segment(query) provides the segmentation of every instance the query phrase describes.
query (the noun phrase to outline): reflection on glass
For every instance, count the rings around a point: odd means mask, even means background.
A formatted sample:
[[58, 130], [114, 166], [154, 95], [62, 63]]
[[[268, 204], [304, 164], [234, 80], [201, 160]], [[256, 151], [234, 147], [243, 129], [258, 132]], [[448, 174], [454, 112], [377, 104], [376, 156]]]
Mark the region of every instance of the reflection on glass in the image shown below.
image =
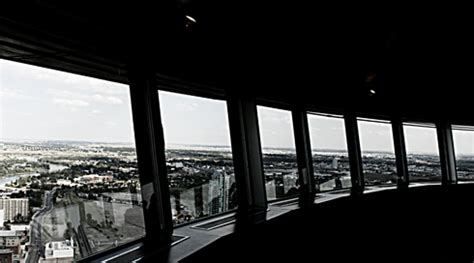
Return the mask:
[[175, 225], [191, 221], [195, 219], [217, 214], [237, 208], [236, 187], [230, 143], [230, 137], [226, 106], [225, 102], [221, 101], [161, 91], [159, 91], [161, 110], [166, 146], [166, 158], [173, 220]]
[[390, 122], [374, 120], [364, 120], [358, 119], [358, 125], [362, 157], [365, 186], [369, 186], [374, 185], [395, 184], [397, 183], [397, 179], [396, 162], [393, 144], [393, 139], [392, 130]]
[[410, 178], [410, 182], [434, 182], [432, 181], [441, 182], [441, 170], [437, 136], [434, 124], [410, 124], [404, 123], [404, 131], [406, 147], [409, 174]]
[[470, 181], [474, 180], [474, 127], [453, 127], [453, 132], [454, 146], [456, 157], [456, 164], [458, 180], [461, 181]]
[[[90, 255], [137, 239], [145, 235], [144, 223], [134, 139], [128, 86], [110, 82], [8, 61], [0, 60], [1, 71], [0, 78], [1, 119], [0, 148], [0, 223], [6, 234], [17, 237], [18, 244], [1, 247], [11, 250], [14, 258], [21, 258], [27, 262], [37, 262], [42, 255], [49, 262], [71, 262]], [[28, 246], [28, 254], [20, 245]]]
[[310, 133], [310, 137], [313, 159], [313, 165], [315, 180], [315, 186], [317, 191], [326, 191], [347, 188], [351, 187], [350, 167], [349, 163], [344, 121], [342, 116], [332, 116], [308, 113], [308, 121]]
[[291, 112], [290, 111], [258, 106], [258, 117], [263, 156], [263, 162], [266, 186], [266, 194], [268, 200], [272, 200], [296, 196], [299, 194], [299, 189], [298, 172], [292, 122]]

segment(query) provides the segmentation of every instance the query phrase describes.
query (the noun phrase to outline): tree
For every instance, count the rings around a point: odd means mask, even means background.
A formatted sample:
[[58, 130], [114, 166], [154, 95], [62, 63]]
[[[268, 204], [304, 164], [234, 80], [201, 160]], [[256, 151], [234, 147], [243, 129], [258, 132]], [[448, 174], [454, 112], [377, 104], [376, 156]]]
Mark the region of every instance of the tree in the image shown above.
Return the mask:
[[13, 221], [14, 219], [14, 222], [20, 223], [25, 221], [25, 218], [19, 213], [15, 215]]

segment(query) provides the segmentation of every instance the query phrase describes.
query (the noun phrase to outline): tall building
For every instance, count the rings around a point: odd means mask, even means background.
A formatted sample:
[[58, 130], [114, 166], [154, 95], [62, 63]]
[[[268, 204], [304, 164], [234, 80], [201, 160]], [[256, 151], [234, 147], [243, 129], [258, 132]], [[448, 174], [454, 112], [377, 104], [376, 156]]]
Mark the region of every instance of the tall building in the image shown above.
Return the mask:
[[337, 170], [338, 168], [338, 157], [334, 157], [332, 161], [332, 169], [333, 169]]
[[203, 203], [203, 187], [204, 186], [200, 185], [196, 187], [195, 186], [193, 190], [194, 192], [194, 199], [195, 215], [196, 217], [200, 217], [203, 213], [204, 212]]
[[0, 199], [0, 210], [4, 210], [4, 220], [7, 221], [13, 221], [15, 217], [19, 214], [24, 217], [28, 216], [29, 210], [29, 200], [26, 198], [4, 198]]
[[212, 175], [209, 183], [209, 187], [208, 204], [209, 202], [208, 210], [209, 214], [213, 214], [220, 213], [224, 212], [228, 210], [228, 205], [229, 201], [228, 190], [232, 182], [231, 176], [227, 175], [225, 171], [221, 170], [216, 170]]
[[285, 194], [284, 183], [283, 173], [279, 172], [273, 174], [275, 183], [275, 194], [276, 198], [279, 198], [284, 197]]
[[272, 180], [265, 183], [266, 194], [268, 199], [275, 199], [276, 197], [275, 184], [275, 180]]

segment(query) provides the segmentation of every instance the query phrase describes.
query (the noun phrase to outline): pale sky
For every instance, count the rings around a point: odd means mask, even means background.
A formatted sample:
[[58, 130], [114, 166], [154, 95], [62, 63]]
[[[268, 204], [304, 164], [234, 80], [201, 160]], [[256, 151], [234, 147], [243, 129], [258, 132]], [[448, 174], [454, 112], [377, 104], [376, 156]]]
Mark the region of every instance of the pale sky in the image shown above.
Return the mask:
[[453, 130], [454, 147], [457, 155], [469, 155], [474, 156], [474, 131], [467, 131]]
[[310, 134], [311, 147], [313, 151], [322, 150], [340, 150], [347, 151], [347, 144], [346, 140], [345, 131], [344, 120], [341, 118], [335, 118], [319, 115], [312, 114], [308, 114], [308, 123]]
[[384, 152], [394, 153], [394, 145], [393, 141], [392, 128], [390, 123], [383, 123], [367, 121], [358, 120], [359, 139], [361, 146], [361, 151], [375, 152], [379, 151]]
[[404, 125], [404, 129], [406, 149], [407, 154], [419, 153], [430, 154], [434, 154], [439, 155], [437, 136], [436, 129], [428, 127], [420, 127], [408, 126]]
[[[53, 70], [22, 64], [0, 59], [0, 139], [59, 140], [71, 140], [109, 142], [134, 142], [129, 90], [128, 86], [111, 82]], [[162, 115], [166, 144], [190, 144], [230, 146], [230, 137], [226, 105], [224, 101], [159, 91]], [[294, 148], [293, 128], [290, 111], [258, 106], [259, 127], [263, 147]], [[308, 114], [312, 150], [322, 149], [347, 150], [343, 119]], [[359, 121], [359, 131], [362, 151], [393, 151], [393, 141], [390, 125]], [[435, 128], [404, 127], [408, 153], [438, 153]], [[474, 132], [464, 131], [454, 131], [456, 154], [474, 154]]]
[[186, 144], [230, 146], [230, 136], [226, 105], [225, 101], [202, 98], [194, 96], [185, 95], [162, 91], [159, 94], [162, 120], [166, 144]]
[[18, 63], [0, 59], [0, 139], [55, 140], [71, 140], [109, 142], [134, 142], [129, 91], [128, 86], [111, 82]]
[[259, 125], [260, 136], [261, 140], [262, 148], [295, 148], [293, 128], [291, 112], [287, 110], [276, 109], [262, 106], [257, 106], [258, 119]]

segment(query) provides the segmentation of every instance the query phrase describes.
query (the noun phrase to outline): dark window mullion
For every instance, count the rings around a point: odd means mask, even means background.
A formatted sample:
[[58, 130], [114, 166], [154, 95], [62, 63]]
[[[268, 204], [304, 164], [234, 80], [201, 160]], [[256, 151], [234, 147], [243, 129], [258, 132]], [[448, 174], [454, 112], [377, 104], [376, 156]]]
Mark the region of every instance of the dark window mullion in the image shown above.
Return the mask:
[[408, 187], [409, 182], [409, 178], [407, 158], [404, 133], [402, 120], [395, 118], [392, 121], [392, 128], [395, 152], [397, 169], [398, 181], [398, 187], [399, 189]]
[[307, 115], [304, 107], [295, 106], [292, 112], [293, 123], [295, 142], [297, 156], [298, 170], [301, 190], [300, 193], [300, 205], [305, 206], [314, 202], [315, 194], [315, 190], [313, 166], [309, 132]]
[[455, 157], [454, 144], [452, 130], [451, 125], [445, 121], [441, 121], [436, 123], [437, 136], [438, 140], [439, 151], [441, 168], [442, 178], [442, 185], [455, 184], [457, 181], [457, 177]]
[[167, 176], [163, 130], [161, 122], [159, 100], [155, 76], [153, 72], [147, 68], [140, 65], [135, 65], [129, 69], [130, 90], [137, 152], [140, 180], [146, 231], [146, 245], [153, 247], [166, 245], [170, 243], [173, 229], [169, 196], [169, 188]]
[[347, 112], [344, 116], [347, 144], [349, 157], [351, 176], [352, 184], [352, 188], [351, 192], [355, 195], [362, 194], [364, 189], [364, 184], [363, 171], [361, 151], [357, 121], [357, 118], [355, 114], [351, 112]]
[[262, 155], [256, 103], [254, 99], [239, 94], [229, 93], [227, 100], [227, 105], [231, 138], [232, 151], [234, 162], [234, 166], [238, 200], [238, 218], [243, 220], [252, 219], [254, 214], [259, 214], [266, 211], [267, 205], [265, 182], [263, 171]]

